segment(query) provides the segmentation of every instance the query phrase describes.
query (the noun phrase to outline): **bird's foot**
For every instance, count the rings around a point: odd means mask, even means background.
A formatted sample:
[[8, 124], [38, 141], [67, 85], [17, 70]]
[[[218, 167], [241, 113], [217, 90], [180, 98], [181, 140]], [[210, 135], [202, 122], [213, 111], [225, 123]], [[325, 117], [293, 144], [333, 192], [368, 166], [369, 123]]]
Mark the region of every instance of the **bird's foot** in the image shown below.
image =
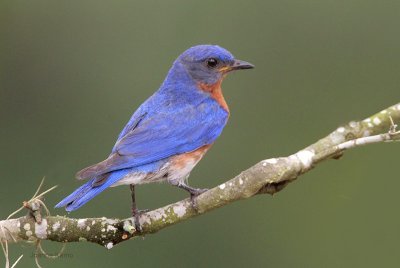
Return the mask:
[[205, 192], [209, 190], [210, 189], [203, 188], [205, 189], [198, 188], [194, 188], [187, 185], [183, 183], [178, 183], [177, 185], [178, 187], [187, 191], [190, 193], [191, 199], [192, 199]]
[[190, 192], [189, 190], [188, 190], [190, 194], [190, 199], [192, 207], [197, 211], [198, 211], [198, 205], [196, 201], [196, 197], [209, 190], [210, 189], [204, 188], [191, 188]]
[[143, 232], [143, 229], [140, 223], [140, 217], [142, 214], [150, 211], [149, 209], [139, 210], [135, 208], [132, 208], [132, 216], [134, 219], [135, 224], [135, 228], [139, 234]]
[[205, 192], [209, 190], [208, 188], [191, 188], [191, 189], [187, 191], [190, 193], [191, 199], [192, 199]]
[[203, 188], [205, 189], [198, 188], [194, 188], [189, 186], [182, 182], [178, 182], [180, 183], [173, 183], [173, 185], [175, 185], [180, 188], [185, 190], [190, 193], [190, 198], [192, 206], [196, 211], [198, 211], [198, 207], [195, 198], [196, 200], [196, 197], [205, 192], [209, 190], [210, 189]]

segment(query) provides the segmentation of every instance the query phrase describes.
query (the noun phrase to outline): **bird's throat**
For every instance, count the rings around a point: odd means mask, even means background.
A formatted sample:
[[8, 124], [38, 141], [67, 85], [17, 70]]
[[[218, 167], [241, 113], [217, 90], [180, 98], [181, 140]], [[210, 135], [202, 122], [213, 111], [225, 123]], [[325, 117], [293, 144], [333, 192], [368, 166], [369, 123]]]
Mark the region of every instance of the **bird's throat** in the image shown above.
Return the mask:
[[229, 113], [229, 108], [225, 100], [223, 95], [221, 86], [222, 82], [222, 79], [220, 79], [220, 80], [213, 84], [211, 84], [199, 83], [198, 85], [200, 89], [209, 93], [213, 99], [215, 99], [220, 106]]

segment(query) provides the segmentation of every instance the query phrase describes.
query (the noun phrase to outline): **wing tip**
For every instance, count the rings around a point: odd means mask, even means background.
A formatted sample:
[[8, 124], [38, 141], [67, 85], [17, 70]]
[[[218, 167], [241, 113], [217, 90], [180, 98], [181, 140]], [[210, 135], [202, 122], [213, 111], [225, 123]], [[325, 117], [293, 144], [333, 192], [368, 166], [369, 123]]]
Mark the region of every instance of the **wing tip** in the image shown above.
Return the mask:
[[75, 174], [75, 178], [78, 180], [82, 180], [86, 178], [85, 173], [85, 171], [88, 169], [85, 169], [81, 170]]
[[101, 162], [98, 163], [85, 168], [80, 171], [76, 173], [76, 177], [78, 180], [89, 179], [93, 178], [100, 175], [107, 173], [111, 171], [123, 168], [125, 168], [124, 164], [124, 160], [126, 163], [126, 160], [117, 153], [113, 153], [106, 159]]
[[83, 169], [76, 173], [75, 177], [79, 180], [89, 179], [99, 175], [99, 167], [101, 167], [102, 162], [100, 162], [100, 163], [92, 165]]

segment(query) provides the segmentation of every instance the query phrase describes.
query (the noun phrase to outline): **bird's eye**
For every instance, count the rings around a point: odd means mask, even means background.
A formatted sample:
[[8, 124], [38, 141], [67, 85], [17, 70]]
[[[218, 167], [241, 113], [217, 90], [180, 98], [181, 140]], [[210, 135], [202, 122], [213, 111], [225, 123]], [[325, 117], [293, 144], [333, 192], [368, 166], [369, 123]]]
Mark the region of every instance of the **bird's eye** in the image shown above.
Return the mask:
[[211, 68], [215, 68], [218, 64], [218, 60], [214, 58], [210, 58], [206, 60], [207, 67]]

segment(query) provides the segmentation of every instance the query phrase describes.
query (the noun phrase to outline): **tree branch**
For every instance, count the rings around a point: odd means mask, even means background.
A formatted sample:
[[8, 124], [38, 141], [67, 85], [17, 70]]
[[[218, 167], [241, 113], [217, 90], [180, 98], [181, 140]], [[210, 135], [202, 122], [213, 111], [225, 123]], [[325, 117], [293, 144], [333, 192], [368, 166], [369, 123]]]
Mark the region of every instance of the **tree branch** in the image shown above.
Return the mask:
[[337, 159], [348, 149], [367, 144], [400, 140], [400, 132], [396, 131], [396, 126], [393, 122], [400, 122], [400, 102], [360, 122], [353, 121], [338, 128], [326, 137], [290, 156], [264, 160], [242, 172], [234, 178], [202, 194], [194, 199], [194, 207], [191, 201], [187, 199], [144, 213], [139, 218], [144, 232], [140, 233], [135, 229], [133, 218], [121, 219], [94, 218], [76, 219], [60, 216], [40, 216], [38, 221], [38, 212], [43, 204], [33, 199], [24, 205], [31, 211], [27, 216], [0, 221], [0, 241], [10, 243], [24, 241], [32, 241], [49, 240], [59, 242], [77, 242], [86, 241], [96, 243], [110, 249], [115, 245], [119, 243], [135, 237], [156, 232], [164, 228], [241, 199], [245, 199], [258, 194], [273, 194], [281, 190], [300, 175], [310, 170], [316, 165], [324, 160], [333, 158]]

